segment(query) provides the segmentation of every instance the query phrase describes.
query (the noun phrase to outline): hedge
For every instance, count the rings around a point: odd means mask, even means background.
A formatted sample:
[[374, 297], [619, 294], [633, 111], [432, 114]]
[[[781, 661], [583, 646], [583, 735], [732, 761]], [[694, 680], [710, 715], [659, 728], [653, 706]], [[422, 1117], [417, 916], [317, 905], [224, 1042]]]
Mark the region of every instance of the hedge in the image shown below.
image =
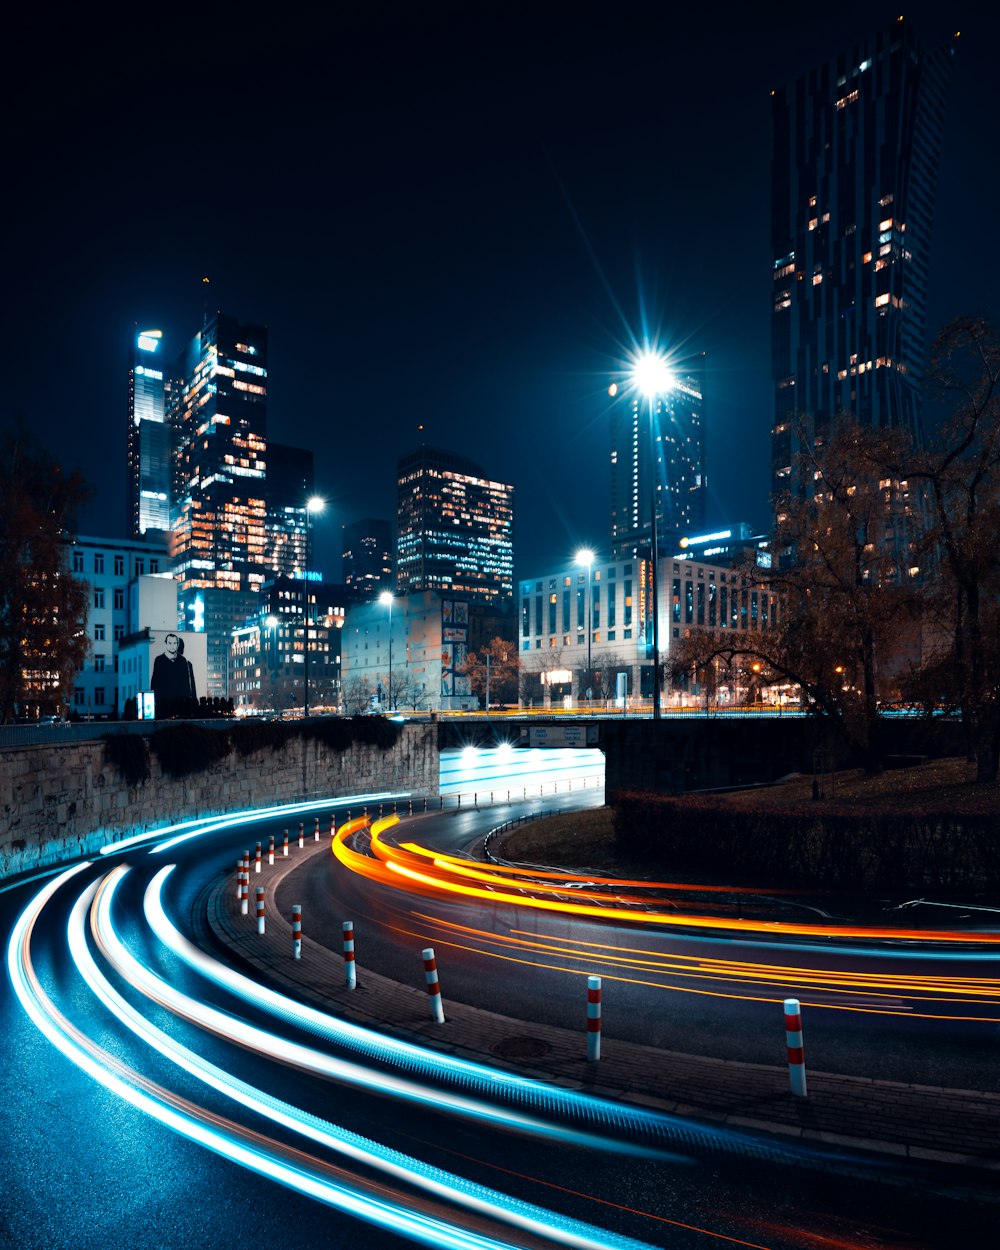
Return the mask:
[[734, 883], [876, 892], [907, 890], [991, 889], [1000, 885], [1000, 821], [995, 817], [946, 811], [911, 811], [873, 812], [867, 809], [816, 810], [806, 805], [753, 809], [735, 808], [703, 796], [664, 796], [640, 791], [617, 795], [613, 807], [614, 834], [620, 850], [631, 859], [641, 858], [680, 874], [726, 874]]

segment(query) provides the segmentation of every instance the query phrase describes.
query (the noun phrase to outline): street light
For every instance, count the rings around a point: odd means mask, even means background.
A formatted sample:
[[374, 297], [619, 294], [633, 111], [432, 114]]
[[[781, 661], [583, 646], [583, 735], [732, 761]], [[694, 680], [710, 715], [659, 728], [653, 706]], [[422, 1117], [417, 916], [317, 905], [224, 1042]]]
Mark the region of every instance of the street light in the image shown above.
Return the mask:
[[325, 502], [320, 496], [312, 496], [307, 499], [305, 507], [306, 521], [306, 536], [305, 555], [302, 579], [303, 583], [304, 656], [304, 704], [303, 719], [307, 719], [309, 702], [309, 658], [310, 654], [309, 635], [309, 616], [308, 573], [311, 560], [311, 515], [324, 511]]
[[379, 597], [379, 602], [388, 607], [388, 630], [389, 634], [388, 649], [389, 668], [388, 679], [388, 695], [390, 712], [392, 709], [392, 608], [394, 596], [390, 591], [383, 591]]
[[587, 585], [585, 597], [585, 622], [587, 633], [587, 687], [589, 691], [591, 680], [592, 595], [592, 581], [591, 572], [594, 559], [594, 553], [591, 549], [585, 548], [579, 550], [576, 554], [576, 563], [587, 567]]
[[670, 391], [673, 385], [672, 376], [665, 357], [654, 351], [645, 351], [634, 361], [631, 375], [634, 386], [649, 399], [650, 500], [652, 624], [653, 640], [653, 718], [661, 718], [660, 697], [658, 573], [657, 478], [654, 425], [655, 398]]

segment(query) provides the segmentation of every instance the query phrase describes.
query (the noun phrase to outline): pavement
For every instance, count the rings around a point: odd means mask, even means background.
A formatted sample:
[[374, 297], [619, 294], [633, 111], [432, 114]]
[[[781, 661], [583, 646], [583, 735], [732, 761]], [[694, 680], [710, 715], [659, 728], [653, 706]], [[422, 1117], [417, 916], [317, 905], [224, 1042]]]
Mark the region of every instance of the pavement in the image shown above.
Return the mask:
[[[587, 1062], [585, 1032], [518, 1020], [444, 998], [445, 1023], [432, 1020], [425, 988], [397, 983], [358, 964], [356, 989], [346, 989], [342, 952], [329, 950], [304, 935], [301, 960], [293, 960], [290, 920], [274, 911], [273, 900], [282, 881], [319, 853], [328, 852], [328, 838], [291, 847], [287, 861], [279, 854], [260, 878], [250, 871], [250, 915], [242, 916], [232, 872], [219, 877], [207, 894], [207, 923], [218, 939], [267, 983], [303, 1001], [362, 1025], [466, 1059], [487, 1063], [519, 1075], [636, 1106], [666, 1112], [695, 1122], [787, 1142], [873, 1153], [930, 1166], [933, 1170], [972, 1169], [963, 1182], [979, 1189], [984, 1183], [1000, 1197], [1000, 1094], [894, 1082], [815, 1071], [807, 1067], [808, 1098], [791, 1095], [788, 1068], [694, 1056], [615, 1039], [602, 1032], [600, 1060]], [[265, 935], [256, 933], [254, 883], [267, 881]]]

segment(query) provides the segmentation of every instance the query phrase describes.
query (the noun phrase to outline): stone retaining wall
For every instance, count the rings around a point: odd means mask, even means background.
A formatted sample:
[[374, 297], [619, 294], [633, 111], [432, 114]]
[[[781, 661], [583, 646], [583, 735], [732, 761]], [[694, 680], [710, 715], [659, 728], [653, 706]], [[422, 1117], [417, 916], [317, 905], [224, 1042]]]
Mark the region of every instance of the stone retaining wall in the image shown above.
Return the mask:
[[178, 780], [165, 776], [151, 753], [149, 781], [129, 788], [112, 765], [105, 764], [103, 741], [0, 750], [0, 878], [97, 853], [104, 845], [178, 821], [274, 804], [379, 791], [399, 791], [421, 797], [438, 795], [440, 766], [436, 725], [404, 725], [398, 744], [388, 750], [361, 744], [341, 753], [327, 748], [314, 739], [296, 739], [281, 750], [266, 750], [244, 757], [235, 751], [206, 771]]

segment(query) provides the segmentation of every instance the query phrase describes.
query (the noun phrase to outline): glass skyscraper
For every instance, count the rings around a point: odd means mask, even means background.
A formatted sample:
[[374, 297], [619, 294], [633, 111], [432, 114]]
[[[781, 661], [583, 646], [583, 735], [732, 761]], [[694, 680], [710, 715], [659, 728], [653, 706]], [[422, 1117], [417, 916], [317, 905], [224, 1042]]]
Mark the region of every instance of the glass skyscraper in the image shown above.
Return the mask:
[[513, 486], [490, 479], [479, 465], [451, 453], [423, 446], [400, 459], [398, 464], [396, 581], [399, 592], [437, 590], [507, 607], [513, 602]]
[[774, 392], [772, 443], [772, 500], [777, 504], [783, 494], [809, 487], [792, 479], [802, 431], [808, 440], [823, 436], [839, 413], [875, 428], [902, 429], [918, 440], [931, 225], [945, 105], [955, 47], [954, 42], [924, 53], [909, 25], [902, 18], [889, 29], [868, 37], [773, 95], [772, 225], [773, 291], [772, 371]]
[[138, 537], [150, 530], [168, 531], [170, 525], [170, 497], [171, 483], [170, 432], [166, 420], [166, 396], [169, 386], [161, 330], [144, 330], [136, 332], [130, 343], [128, 373], [127, 492], [126, 534], [130, 537]]
[[703, 530], [707, 484], [705, 452], [704, 355], [699, 368], [674, 371], [671, 389], [650, 399], [634, 389], [613, 387], [610, 417], [611, 465], [611, 496], [610, 538], [612, 559], [627, 559], [649, 551], [651, 543], [650, 509], [655, 496], [658, 551], [677, 550], [680, 538]]
[[172, 527], [174, 536], [175, 573], [185, 593], [193, 588], [217, 588], [237, 591], [258, 590], [265, 578], [266, 527], [267, 331], [263, 326], [242, 323], [217, 311], [192, 340], [176, 367], [177, 380], [169, 409], [174, 448]]

